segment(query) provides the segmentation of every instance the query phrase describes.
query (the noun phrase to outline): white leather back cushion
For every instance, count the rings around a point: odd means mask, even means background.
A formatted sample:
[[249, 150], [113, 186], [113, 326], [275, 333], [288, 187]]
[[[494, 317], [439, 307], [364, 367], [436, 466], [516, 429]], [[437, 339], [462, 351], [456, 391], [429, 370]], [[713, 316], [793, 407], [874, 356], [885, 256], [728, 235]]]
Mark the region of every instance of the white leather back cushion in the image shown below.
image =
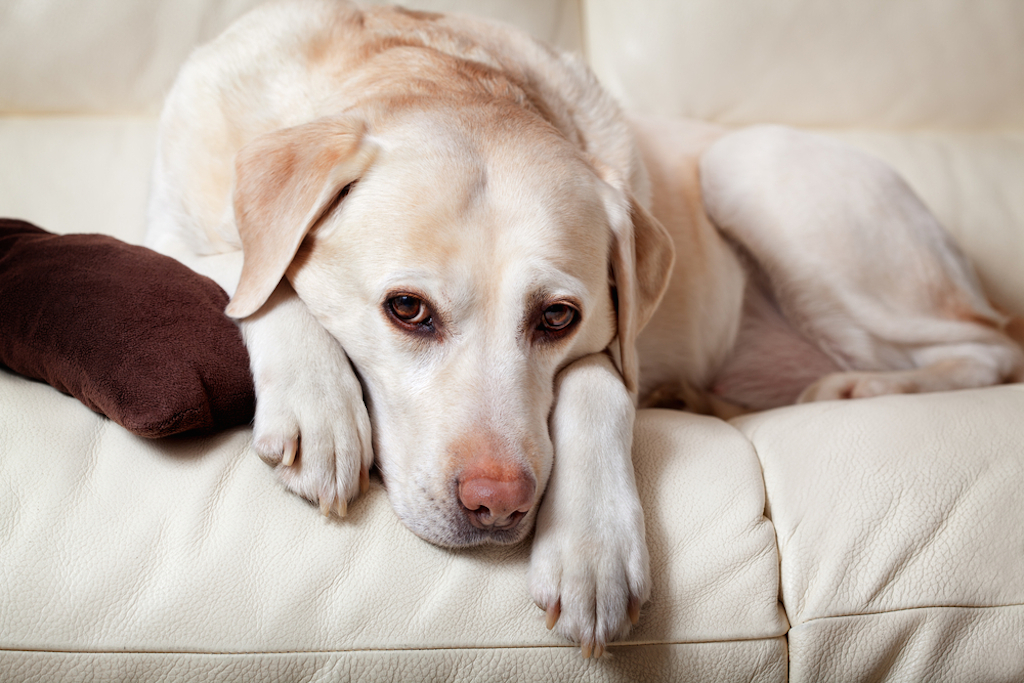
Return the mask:
[[617, 0], [586, 0], [585, 25], [590, 59], [602, 80], [628, 107], [649, 113], [690, 116], [732, 123], [776, 122], [796, 125], [898, 127], [1020, 127], [1024, 122], [1024, 4], [1014, 0], [900, 0], [775, 0], [766, 3], [743, 0], [646, 0], [628, 3]]
[[[153, 112], [159, 109], [164, 94], [187, 55], [197, 45], [212, 39], [241, 14], [259, 4], [261, 0], [156, 0], [144, 3], [127, 0], [84, 0], [76, 3], [57, 0], [3, 0], [0, 4], [0, 113]], [[402, 3], [417, 9], [465, 12], [503, 20], [516, 25], [545, 40], [571, 50], [581, 48], [579, 0], [414, 0]]]

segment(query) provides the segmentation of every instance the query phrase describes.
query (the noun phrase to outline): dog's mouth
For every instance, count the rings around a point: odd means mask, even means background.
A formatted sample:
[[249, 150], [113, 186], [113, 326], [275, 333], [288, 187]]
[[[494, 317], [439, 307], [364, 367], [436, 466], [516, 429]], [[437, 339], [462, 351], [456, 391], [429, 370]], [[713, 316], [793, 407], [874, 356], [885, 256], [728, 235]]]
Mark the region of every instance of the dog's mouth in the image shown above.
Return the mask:
[[532, 527], [533, 517], [530, 513], [517, 512], [503, 523], [490, 526], [479, 527], [475, 525], [472, 515], [467, 516], [469, 525], [463, 524], [455, 529], [455, 542], [451, 547], [465, 547], [490, 544], [495, 545], [513, 545], [522, 541], [529, 533]]
[[472, 510], [463, 506], [464, 513], [471, 524], [480, 530], [495, 532], [515, 529], [526, 515], [526, 511], [521, 511], [517, 510], [508, 515], [503, 516], [499, 519], [485, 507]]
[[405, 501], [395, 500], [395, 494], [382, 474], [382, 478], [392, 500], [394, 509], [405, 526], [423, 540], [442, 547], [454, 549], [485, 545], [515, 545], [524, 540], [531, 532], [536, 515], [536, 503], [525, 510], [515, 510], [499, 517], [489, 510], [482, 507], [472, 510], [461, 504], [458, 493], [458, 482], [451, 483], [445, 496], [432, 496], [421, 486], [416, 504], [411, 506]]
[[532, 529], [534, 515], [530, 513], [517, 513], [514, 519], [509, 519], [500, 526], [496, 525], [480, 527], [475, 525], [460, 509], [442, 519], [424, 523], [423, 519], [403, 520], [411, 531], [421, 538], [433, 544], [448, 548], [463, 548], [484, 545], [514, 545], [524, 540]]

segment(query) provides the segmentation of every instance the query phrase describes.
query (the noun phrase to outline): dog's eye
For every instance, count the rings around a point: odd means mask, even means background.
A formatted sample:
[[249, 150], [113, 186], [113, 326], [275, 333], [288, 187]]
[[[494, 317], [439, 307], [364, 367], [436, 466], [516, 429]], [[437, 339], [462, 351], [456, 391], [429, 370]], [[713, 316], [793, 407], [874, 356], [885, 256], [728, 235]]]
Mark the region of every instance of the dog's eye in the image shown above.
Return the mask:
[[388, 300], [388, 306], [394, 317], [404, 324], [414, 326], [429, 326], [432, 322], [430, 310], [423, 300], [411, 295], [398, 295]]
[[550, 332], [560, 332], [566, 330], [576, 321], [577, 313], [576, 309], [568, 304], [558, 303], [548, 307], [542, 312], [541, 322], [544, 329]]
[[426, 306], [422, 300], [416, 297], [408, 295], [400, 295], [389, 300], [389, 304], [394, 315], [402, 321], [411, 324], [419, 324], [425, 322], [429, 317], [429, 313]]

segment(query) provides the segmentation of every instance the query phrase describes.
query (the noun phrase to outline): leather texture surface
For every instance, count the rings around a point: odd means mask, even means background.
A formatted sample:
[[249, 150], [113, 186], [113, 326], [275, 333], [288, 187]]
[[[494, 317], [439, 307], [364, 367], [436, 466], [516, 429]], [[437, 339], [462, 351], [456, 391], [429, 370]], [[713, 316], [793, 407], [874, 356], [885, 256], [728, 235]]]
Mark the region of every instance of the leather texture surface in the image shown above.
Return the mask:
[[543, 628], [544, 614], [531, 603], [525, 584], [528, 545], [450, 552], [425, 543], [400, 524], [378, 482], [343, 521], [329, 519], [276, 484], [265, 465], [249, 452], [251, 433], [243, 428], [213, 438], [149, 441], [133, 436], [47, 386], [5, 373], [0, 376], [0, 409], [6, 417], [0, 430], [0, 476], [6, 494], [0, 499], [0, 671], [11, 672], [5, 680], [31, 680], [49, 667], [96, 666], [117, 674], [129, 665], [124, 652], [141, 655], [133, 665], [169, 678], [190, 667], [217, 666], [216, 653], [237, 655], [231, 666], [307, 671], [438, 667], [459, 669], [451, 677], [489, 680], [505, 666], [584, 672], [595, 680], [635, 679], [648, 665], [657, 673], [719, 671], [729, 680], [785, 680], [787, 623], [778, 602], [778, 566], [773, 527], [765, 518], [760, 468], [751, 446], [734, 428], [714, 419], [661, 411], [643, 414], [637, 428], [638, 481], [650, 513], [647, 519], [656, 589], [630, 639], [611, 648], [611, 664], [588, 668], [578, 651]]
[[971, 0], [904, 0], [786, 0], [754, 4], [741, 0], [648, 0], [640, 6], [615, 0], [587, 0], [584, 6], [586, 39], [590, 60], [602, 81], [626, 106], [643, 112], [708, 119], [733, 124], [769, 122], [818, 127], [846, 127], [991, 129], [1019, 128], [1024, 117], [1024, 63], [1019, 54], [1024, 40], [1024, 6], [1014, 0], [994, 0], [980, 4]]
[[[450, 552], [420, 542], [398, 522], [378, 481], [342, 522], [329, 520], [281, 487], [250, 449], [248, 428], [209, 438], [151, 442], [132, 436], [55, 389], [0, 371], [0, 680], [420, 680], [1023, 681], [1024, 529], [1024, 390], [1020, 386], [794, 407], [726, 422], [676, 413], [642, 412], [634, 453], [651, 549], [654, 592], [633, 635], [596, 663], [550, 633], [525, 590], [527, 547]], [[1009, 311], [1024, 316], [1024, 22], [1018, 2], [802, 0], [754, 4], [731, 0], [646, 0], [638, 5], [607, 0], [426, 0], [413, 7], [474, 12], [508, 20], [568, 48], [584, 48], [602, 78], [633, 110], [675, 116], [700, 116], [731, 124], [766, 121], [810, 125], [879, 156], [899, 169], [965, 249], [994, 300]], [[160, 97], [186, 53], [252, 4], [249, 0], [163, 2], [0, 0], [0, 215], [27, 219], [55, 232], [100, 232], [140, 244]]]
[[793, 680], [970, 680], [1021, 680], [1024, 676], [1024, 642], [1020, 637], [1024, 614], [1024, 483], [1024, 385], [1013, 385], [980, 390], [800, 406], [736, 419], [733, 423], [752, 440], [763, 466], [769, 513], [777, 531], [781, 566], [781, 598], [793, 627], [789, 634]]
[[58, 653], [36, 652], [3, 653], [3, 664], [10, 664], [11, 680], [67, 680], [67, 672], [82, 672], [76, 681], [136, 681], [166, 682], [219, 680], [276, 683], [283, 681], [321, 683], [352, 680], [369, 681], [464, 681], [485, 683], [531, 681], [603, 681], [623, 683], [690, 680], [729, 683], [769, 683], [785, 680], [785, 640], [721, 643], [639, 645], [598, 661], [581, 660], [578, 652], [564, 648], [490, 648], [448, 649], [441, 651], [357, 651], [349, 652], [206, 654], [165, 652], [159, 653]]
[[[212, 40], [237, 18], [264, 0], [155, 0], [141, 3], [122, 0], [91, 0], [71, 4], [55, 0], [4, 0], [0, 5], [0, 111], [21, 114], [111, 113], [156, 115], [180, 65], [195, 46]], [[544, 40], [568, 50], [582, 50], [579, 0], [420, 0], [403, 3], [407, 7], [431, 11], [466, 12], [518, 25]], [[364, 0], [364, 4], [395, 4], [376, 0]]]

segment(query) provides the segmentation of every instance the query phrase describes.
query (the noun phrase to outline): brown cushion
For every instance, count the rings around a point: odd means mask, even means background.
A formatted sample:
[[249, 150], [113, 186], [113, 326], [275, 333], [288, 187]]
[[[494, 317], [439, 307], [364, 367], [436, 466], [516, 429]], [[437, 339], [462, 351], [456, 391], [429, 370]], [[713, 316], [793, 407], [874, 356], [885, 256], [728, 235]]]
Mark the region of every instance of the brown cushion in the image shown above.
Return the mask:
[[218, 285], [167, 256], [102, 235], [55, 235], [23, 221], [0, 219], [0, 363], [16, 372], [46, 382], [135, 433], [147, 437], [208, 432], [250, 422], [253, 416], [254, 396], [247, 353], [236, 325], [222, 313], [229, 298]]

